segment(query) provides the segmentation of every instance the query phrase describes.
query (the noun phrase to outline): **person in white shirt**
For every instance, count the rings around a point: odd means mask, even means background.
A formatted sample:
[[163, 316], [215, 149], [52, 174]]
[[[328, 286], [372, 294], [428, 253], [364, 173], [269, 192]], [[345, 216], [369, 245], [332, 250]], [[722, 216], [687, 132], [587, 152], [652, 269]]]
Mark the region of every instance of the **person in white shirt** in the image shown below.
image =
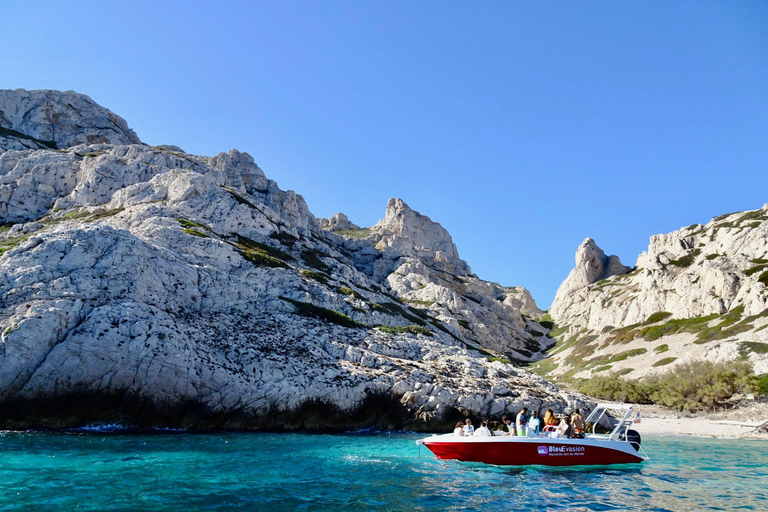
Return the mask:
[[453, 435], [456, 436], [464, 436], [464, 432], [462, 427], [462, 423], [460, 421], [456, 423], [456, 424]]
[[466, 436], [471, 436], [474, 434], [475, 430], [470, 419], [468, 417], [465, 421], [465, 424], [463, 428], [465, 437]]
[[476, 437], [488, 437], [496, 435], [488, 428], [489, 420], [485, 419], [479, 428], [475, 430], [474, 435]]

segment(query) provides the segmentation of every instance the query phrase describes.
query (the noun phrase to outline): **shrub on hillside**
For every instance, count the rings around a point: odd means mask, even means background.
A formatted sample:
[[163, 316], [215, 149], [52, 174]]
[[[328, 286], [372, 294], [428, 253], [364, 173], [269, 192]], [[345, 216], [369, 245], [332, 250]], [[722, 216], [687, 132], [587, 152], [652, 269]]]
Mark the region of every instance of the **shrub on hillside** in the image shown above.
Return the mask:
[[738, 361], [714, 364], [708, 361], [698, 361], [680, 364], [664, 373], [639, 380], [625, 380], [614, 374], [603, 376], [595, 376], [578, 384], [579, 391], [595, 398], [645, 404], [650, 403], [659, 404], [685, 411], [710, 410], [726, 403], [734, 394], [754, 392], [759, 390], [758, 378], [754, 375], [752, 365], [746, 361]]
[[649, 388], [645, 382], [640, 380], [627, 380], [620, 378], [617, 374], [613, 373], [605, 376], [595, 376], [579, 383], [577, 387], [580, 392], [593, 397], [606, 400], [646, 404], [651, 404], [650, 394], [653, 390]]
[[651, 400], [655, 403], [673, 407], [682, 411], [710, 410], [724, 403], [735, 394], [752, 392], [757, 390], [757, 379], [754, 375], [752, 365], [745, 361], [740, 360], [726, 363], [712, 363], [708, 361], [695, 361], [681, 364], [659, 376], [647, 379], [654, 390], [651, 395]]

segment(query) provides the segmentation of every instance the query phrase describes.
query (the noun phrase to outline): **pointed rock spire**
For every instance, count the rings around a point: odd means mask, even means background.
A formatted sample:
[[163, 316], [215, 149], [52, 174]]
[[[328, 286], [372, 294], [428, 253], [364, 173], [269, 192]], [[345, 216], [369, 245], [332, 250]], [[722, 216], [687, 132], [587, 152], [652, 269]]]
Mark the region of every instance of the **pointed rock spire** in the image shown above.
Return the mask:
[[376, 233], [377, 248], [392, 256], [414, 256], [431, 265], [437, 266], [447, 272], [458, 274], [470, 274], [471, 270], [465, 261], [461, 260], [449, 232], [438, 223], [410, 208], [402, 199], [391, 197], [388, 201], [385, 217], [370, 229]]
[[614, 255], [606, 256], [603, 250], [590, 238], [586, 238], [576, 251], [575, 260], [576, 266], [558, 289], [556, 296], [550, 309], [553, 318], [557, 317], [560, 310], [565, 302], [565, 298], [574, 292], [591, 284], [615, 275], [622, 275], [631, 272], [631, 268], [620, 263], [619, 257]]

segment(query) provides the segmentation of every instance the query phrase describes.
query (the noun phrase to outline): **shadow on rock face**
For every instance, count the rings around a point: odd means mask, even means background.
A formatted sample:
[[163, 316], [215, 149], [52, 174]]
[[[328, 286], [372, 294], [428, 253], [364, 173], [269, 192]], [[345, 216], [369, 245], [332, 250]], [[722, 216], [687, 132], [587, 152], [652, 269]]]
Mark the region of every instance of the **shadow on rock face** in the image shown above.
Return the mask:
[[446, 410], [441, 417], [434, 417], [426, 421], [419, 418], [393, 395], [369, 395], [359, 407], [348, 412], [321, 401], [307, 401], [294, 410], [286, 411], [273, 407], [267, 410], [251, 411], [244, 408], [224, 410], [210, 407], [197, 401], [185, 401], [172, 404], [160, 404], [134, 393], [99, 393], [88, 391], [33, 399], [9, 399], [0, 404], [0, 429], [20, 430], [35, 429], [61, 430], [97, 425], [119, 425], [139, 429], [158, 428], [181, 429], [192, 431], [218, 431], [222, 430], [280, 432], [309, 431], [338, 432], [362, 429], [387, 430], [403, 430], [429, 432], [449, 431], [455, 422], [466, 417], [456, 409]]

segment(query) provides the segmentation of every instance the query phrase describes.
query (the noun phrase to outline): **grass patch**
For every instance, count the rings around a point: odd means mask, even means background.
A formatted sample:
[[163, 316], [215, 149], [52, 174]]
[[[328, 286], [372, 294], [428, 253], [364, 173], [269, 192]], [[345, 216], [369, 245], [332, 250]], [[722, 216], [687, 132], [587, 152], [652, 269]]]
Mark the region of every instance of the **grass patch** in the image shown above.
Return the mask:
[[329, 276], [326, 274], [307, 269], [303, 269], [299, 272], [306, 277], [312, 279], [325, 285], [327, 285], [329, 281]]
[[669, 346], [667, 344], [664, 344], [657, 346], [654, 350], [655, 353], [663, 353], [669, 350]]
[[759, 264], [745, 271], [744, 273], [746, 276], [750, 276], [767, 268], [768, 268], [768, 264]]
[[544, 320], [540, 320], [538, 323], [543, 327], [547, 329], [552, 330], [555, 328], [555, 323], [552, 321]]
[[486, 360], [490, 362], [500, 362], [506, 364], [512, 364], [512, 362], [508, 359], [500, 357], [492, 356], [488, 356], [487, 355]]
[[565, 326], [559, 327], [552, 330], [546, 335], [551, 338], [555, 338], [560, 336], [565, 333], [569, 330], [569, 326]]
[[252, 240], [239, 234], [233, 233], [237, 241], [236, 243], [228, 242], [236, 248], [242, 257], [258, 266], [264, 266], [278, 268], [289, 268], [285, 260], [293, 259], [291, 255], [270, 246]]
[[763, 284], [763, 285], [768, 286], [768, 271], [765, 272], [764, 272], [758, 277], [758, 281]]
[[422, 326], [427, 326], [426, 322], [417, 316], [408, 313], [402, 309], [399, 305], [392, 303], [388, 303], [371, 303], [371, 310], [381, 312], [392, 315], [399, 315], [416, 324]]
[[424, 327], [416, 325], [411, 325], [403, 327], [399, 326], [392, 327], [380, 325], [377, 325], [376, 328], [382, 331], [393, 335], [406, 333], [407, 334], [418, 334], [430, 337], [434, 336], [434, 333], [428, 329]]
[[315, 249], [308, 249], [303, 251], [301, 255], [302, 260], [306, 265], [322, 272], [328, 273], [332, 270], [328, 265], [321, 260], [321, 257], [330, 257], [325, 253]]
[[674, 260], [670, 260], [668, 264], [674, 266], [682, 268], [686, 268], [693, 264], [696, 259], [701, 253], [701, 249], [698, 248], [690, 252], [680, 258]]
[[646, 321], [646, 323], [656, 323], [669, 317], [673, 314], [669, 312], [658, 312], [651, 315], [650, 315]]
[[207, 234], [196, 229], [192, 228], [184, 228], [183, 232], [191, 235], [203, 238], [209, 238], [211, 237]]
[[95, 212], [88, 217], [83, 220], [88, 223], [100, 220], [106, 218], [114, 216], [122, 212], [125, 208], [115, 208], [117, 209], [101, 210]]
[[16, 247], [23, 242], [29, 239], [32, 234], [26, 234], [20, 236], [8, 238], [0, 240], [0, 257], [5, 253]]
[[280, 299], [290, 303], [297, 308], [296, 314], [303, 316], [316, 318], [327, 322], [336, 324], [344, 327], [357, 328], [365, 328], [369, 326], [355, 321], [346, 315], [342, 313], [310, 304], [293, 300], [280, 295]]
[[457, 321], [461, 327], [462, 326], [465, 329], [470, 330], [470, 325], [468, 321], [464, 320], [457, 320]]
[[667, 365], [673, 362], [678, 359], [675, 357], [666, 357], [652, 364], [653, 367], [658, 367], [662, 366]]
[[405, 299], [401, 299], [402, 302], [406, 303], [420, 306], [424, 307], [428, 307], [434, 304], [435, 302], [436, 301], [427, 300]]
[[336, 289], [340, 293], [344, 295], [350, 296], [359, 300], [365, 300], [365, 298], [353, 289], [346, 287], [340, 287]]
[[288, 248], [292, 248], [295, 243], [298, 242], [298, 238], [291, 234], [286, 232], [273, 232], [268, 236], [272, 239], [276, 240]]
[[244, 197], [240, 195], [232, 189], [223, 185], [221, 185], [223, 189], [231, 195], [238, 203], [243, 204], [252, 208], [258, 209], [255, 204]]
[[742, 342], [739, 344], [740, 352], [743, 354], [750, 352], [757, 354], [764, 354], [768, 353], [768, 344], [759, 342]]
[[334, 232], [337, 234], [347, 236], [353, 238], [360, 239], [365, 238], [372, 233], [371, 228], [364, 228], [356, 230], [338, 230]]
[[181, 218], [176, 220], [182, 227], [187, 228], [201, 228], [210, 231], [210, 228], [203, 224], [192, 221], [184, 218]]

